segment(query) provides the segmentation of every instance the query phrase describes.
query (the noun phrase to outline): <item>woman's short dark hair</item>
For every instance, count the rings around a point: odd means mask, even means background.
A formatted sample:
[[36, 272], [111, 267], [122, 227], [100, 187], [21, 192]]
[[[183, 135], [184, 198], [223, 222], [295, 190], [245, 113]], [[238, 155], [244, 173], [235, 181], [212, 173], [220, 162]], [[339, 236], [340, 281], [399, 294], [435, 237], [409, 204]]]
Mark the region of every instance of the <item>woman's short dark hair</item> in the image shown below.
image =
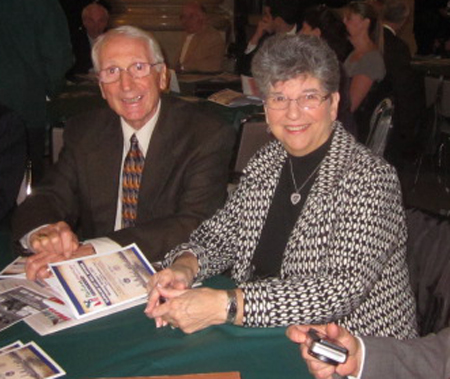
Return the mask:
[[344, 62], [352, 48], [352, 47], [348, 39], [348, 33], [345, 25], [336, 10], [330, 8], [324, 5], [318, 5], [320, 6], [311, 7], [306, 10], [303, 17], [303, 22], [305, 22], [313, 29], [318, 28], [321, 32], [321, 38], [323, 38], [336, 53], [339, 61]]
[[338, 60], [333, 50], [329, 47], [327, 43], [318, 37], [306, 35], [276, 35], [267, 39], [255, 55], [252, 62], [252, 73], [261, 92], [265, 96], [267, 95], [271, 86], [278, 82], [284, 82], [302, 75], [310, 76], [319, 80], [325, 92], [330, 93], [338, 92], [339, 87], [340, 73]]

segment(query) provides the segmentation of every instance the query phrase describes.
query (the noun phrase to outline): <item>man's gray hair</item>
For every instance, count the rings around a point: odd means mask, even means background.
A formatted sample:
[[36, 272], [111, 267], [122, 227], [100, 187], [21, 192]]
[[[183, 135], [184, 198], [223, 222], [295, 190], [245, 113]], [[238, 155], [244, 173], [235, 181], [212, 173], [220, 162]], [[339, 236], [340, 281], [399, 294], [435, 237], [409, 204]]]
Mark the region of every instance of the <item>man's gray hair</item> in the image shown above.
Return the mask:
[[400, 25], [403, 24], [409, 15], [410, 11], [407, 3], [403, 0], [389, 0], [384, 3], [382, 10], [382, 19], [387, 22]]
[[252, 73], [261, 92], [266, 97], [271, 86], [278, 82], [284, 82], [302, 75], [306, 75], [318, 79], [324, 91], [328, 93], [332, 93], [337, 92], [339, 88], [340, 74], [339, 63], [335, 53], [326, 42], [317, 37], [308, 35], [282, 36], [277, 35], [267, 39], [263, 45], [257, 52], [252, 62]]
[[[107, 40], [115, 36], [122, 36], [133, 39], [141, 39], [146, 41], [149, 47], [151, 53], [155, 61], [149, 63], [164, 63], [164, 57], [162, 53], [161, 49], [158, 43], [154, 37], [149, 33], [143, 30], [133, 26], [122, 26], [117, 28], [111, 29], [97, 38], [92, 49], [92, 59], [95, 71], [99, 73], [100, 67], [99, 58], [100, 52], [103, 46]], [[162, 67], [159, 65], [155, 67], [159, 71]]]

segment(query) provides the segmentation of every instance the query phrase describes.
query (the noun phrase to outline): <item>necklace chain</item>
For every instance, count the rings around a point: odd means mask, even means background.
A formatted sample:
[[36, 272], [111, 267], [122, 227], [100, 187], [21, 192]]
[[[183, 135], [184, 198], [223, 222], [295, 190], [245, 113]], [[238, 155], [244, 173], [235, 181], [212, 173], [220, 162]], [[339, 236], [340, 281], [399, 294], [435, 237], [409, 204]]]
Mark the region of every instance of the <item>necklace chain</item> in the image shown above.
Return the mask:
[[301, 199], [301, 197], [300, 192], [303, 188], [315, 174], [318, 170], [321, 165], [322, 161], [320, 162], [319, 163], [313, 171], [303, 183], [298, 189], [297, 184], [296, 182], [295, 177], [293, 170], [293, 166], [291, 158], [289, 156], [289, 161], [291, 177], [294, 185], [295, 190], [296, 191], [291, 194], [291, 201], [293, 205], [296, 205]]

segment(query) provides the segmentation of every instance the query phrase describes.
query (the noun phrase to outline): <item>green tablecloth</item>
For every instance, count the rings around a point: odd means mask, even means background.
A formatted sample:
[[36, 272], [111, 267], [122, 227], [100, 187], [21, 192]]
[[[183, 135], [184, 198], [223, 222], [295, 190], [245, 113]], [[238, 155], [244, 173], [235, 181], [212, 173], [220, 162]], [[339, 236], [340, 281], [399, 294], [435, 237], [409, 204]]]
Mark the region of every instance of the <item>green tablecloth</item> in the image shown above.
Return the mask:
[[[91, 110], [108, 106], [106, 102], [101, 96], [100, 90], [97, 84], [89, 83], [81, 83], [77, 84], [66, 85], [64, 91], [56, 98], [51, 101], [47, 104], [47, 123], [51, 126], [63, 126], [63, 123], [72, 117]], [[253, 114], [263, 112], [262, 106], [250, 105], [232, 108], [224, 106], [199, 98], [198, 103], [200, 107], [215, 114], [228, 125], [232, 126], [237, 130], [239, 130], [241, 120]], [[175, 94], [173, 96], [180, 96]]]
[[72, 117], [91, 110], [108, 106], [105, 100], [102, 98], [98, 84], [92, 83], [80, 83], [76, 84], [67, 84], [62, 92], [59, 96], [47, 103], [47, 123], [51, 126], [55, 126], [66, 121]]
[[[295, 344], [289, 341], [285, 335], [285, 328], [246, 328], [226, 325], [214, 327], [189, 335], [168, 327], [156, 329], [153, 320], [149, 320], [143, 313], [143, 305], [50, 335], [42, 337], [37, 334], [23, 322], [18, 323], [0, 333], [0, 347], [20, 339], [24, 342], [35, 341], [67, 371], [67, 378], [85, 378], [185, 374], [190, 373], [240, 371], [242, 379], [271, 379], [275, 378], [292, 379], [311, 378]], [[0, 231], [0, 250], [3, 263], [9, 256], [9, 234], [3, 227]], [[214, 277], [204, 284], [219, 288], [229, 288], [232, 282], [226, 277]]]

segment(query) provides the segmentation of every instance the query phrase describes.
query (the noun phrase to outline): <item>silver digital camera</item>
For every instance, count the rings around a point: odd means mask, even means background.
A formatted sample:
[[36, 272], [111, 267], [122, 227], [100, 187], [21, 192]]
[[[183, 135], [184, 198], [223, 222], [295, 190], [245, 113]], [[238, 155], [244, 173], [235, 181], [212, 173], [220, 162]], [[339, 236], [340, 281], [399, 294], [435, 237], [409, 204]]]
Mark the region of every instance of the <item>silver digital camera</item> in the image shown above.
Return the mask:
[[308, 330], [308, 335], [311, 340], [308, 351], [309, 354], [325, 363], [333, 365], [341, 364], [346, 362], [348, 355], [348, 350], [342, 346], [340, 346], [337, 342], [330, 339], [320, 333], [312, 328]]

